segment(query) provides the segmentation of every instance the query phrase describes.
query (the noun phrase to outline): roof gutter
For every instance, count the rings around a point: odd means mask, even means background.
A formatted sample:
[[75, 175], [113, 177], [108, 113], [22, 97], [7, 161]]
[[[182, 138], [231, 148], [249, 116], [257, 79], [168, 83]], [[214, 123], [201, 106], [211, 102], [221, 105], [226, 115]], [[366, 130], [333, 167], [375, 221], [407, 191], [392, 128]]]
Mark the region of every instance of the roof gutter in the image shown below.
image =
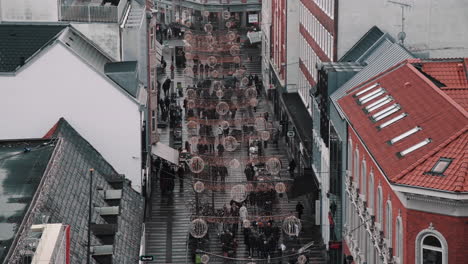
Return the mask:
[[403, 184], [395, 183], [391, 182], [392, 188], [396, 191], [407, 193], [429, 196], [454, 200], [464, 201], [468, 201], [468, 192], [456, 192], [436, 189], [418, 186], [414, 186]]

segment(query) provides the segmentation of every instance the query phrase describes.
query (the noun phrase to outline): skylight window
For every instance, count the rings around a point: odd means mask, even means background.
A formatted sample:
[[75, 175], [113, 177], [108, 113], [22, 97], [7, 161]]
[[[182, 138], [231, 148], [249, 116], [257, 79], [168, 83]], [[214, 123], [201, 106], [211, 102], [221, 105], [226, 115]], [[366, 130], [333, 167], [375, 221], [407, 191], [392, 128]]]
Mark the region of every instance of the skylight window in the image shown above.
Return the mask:
[[416, 127], [412, 129], [392, 139], [388, 142], [392, 145], [401, 140], [421, 130], [422, 128], [420, 127]]
[[390, 102], [394, 100], [393, 99], [391, 96], [386, 96], [369, 105], [365, 108], [368, 113], [369, 113], [376, 110], [381, 107]]
[[429, 173], [433, 174], [442, 175], [446, 170], [449, 166], [453, 160], [454, 159], [446, 158], [440, 158], [434, 166]]
[[402, 119], [408, 115], [407, 113], [403, 113], [385, 122], [378, 126], [378, 129], [382, 129]]
[[358, 99], [360, 104], [363, 104], [368, 102], [372, 100], [385, 93], [385, 89], [381, 88], [379, 89], [378, 89], [369, 93]]
[[379, 85], [378, 83], [377, 83], [373, 85], [369, 87], [368, 87], [361, 91], [355, 94], [355, 97], [359, 96], [369, 91]]
[[396, 104], [391, 105], [391, 106], [384, 109], [379, 112], [378, 112], [372, 116], [372, 119], [376, 121], [378, 121], [392, 114], [393, 113], [397, 112], [400, 108], [401, 107], [397, 104]]
[[403, 157], [412, 152], [430, 143], [431, 141], [432, 140], [428, 138], [424, 140], [396, 154], [399, 155], [397, 156]]

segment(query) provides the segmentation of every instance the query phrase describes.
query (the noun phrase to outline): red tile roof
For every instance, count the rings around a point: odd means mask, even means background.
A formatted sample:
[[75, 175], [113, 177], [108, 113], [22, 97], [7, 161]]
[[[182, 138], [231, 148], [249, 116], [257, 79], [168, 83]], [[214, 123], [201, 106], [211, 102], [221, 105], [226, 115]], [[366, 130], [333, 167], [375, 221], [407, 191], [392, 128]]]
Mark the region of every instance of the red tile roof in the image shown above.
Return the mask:
[[[457, 101], [439, 88], [427, 77], [410, 63], [420, 63], [420, 61], [413, 61], [400, 64], [397, 68], [386, 72], [374, 81], [359, 89], [352, 89], [351, 93], [339, 100], [339, 102], [347, 117], [351, 127], [355, 130], [372, 156], [390, 181], [405, 184], [454, 191], [461, 189], [466, 190], [466, 182], [463, 177], [457, 174], [449, 177], [433, 176], [429, 178], [421, 172], [434, 165], [439, 156], [453, 153], [456, 160], [467, 153], [460, 154], [460, 147], [466, 148], [466, 128], [468, 124], [468, 112]], [[383, 95], [362, 105], [358, 104], [354, 95], [370, 86], [378, 82], [387, 92]], [[395, 103], [399, 104], [401, 109], [395, 113], [374, 123], [369, 117]], [[386, 95], [392, 96], [394, 101], [369, 114], [362, 109]], [[432, 139], [430, 143], [402, 157], [396, 154], [428, 138]], [[388, 141], [418, 126], [423, 129], [391, 145]], [[408, 113], [406, 117], [380, 130], [376, 127], [402, 113]], [[460, 163], [453, 162], [451, 166], [462, 168]], [[467, 90], [462, 89], [463, 96], [465, 99]], [[462, 174], [466, 176], [466, 167]], [[370, 91], [359, 96], [367, 95]], [[446, 173], [452, 173], [452, 169]]]
[[467, 67], [466, 60], [460, 59], [455, 59], [450, 61], [438, 60], [430, 60], [422, 62], [422, 70], [426, 73], [435, 78], [441, 82], [447, 87], [452, 88], [468, 88], [468, 84]]
[[456, 102], [467, 111], [468, 111], [468, 88], [441, 88], [442, 90]]

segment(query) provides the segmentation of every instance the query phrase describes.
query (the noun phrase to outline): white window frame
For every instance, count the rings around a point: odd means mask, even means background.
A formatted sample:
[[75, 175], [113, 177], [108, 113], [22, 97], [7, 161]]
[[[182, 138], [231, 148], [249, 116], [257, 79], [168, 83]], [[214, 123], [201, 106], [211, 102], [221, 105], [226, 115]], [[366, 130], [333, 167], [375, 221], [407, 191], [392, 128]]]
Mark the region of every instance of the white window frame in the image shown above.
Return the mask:
[[386, 208], [385, 225], [385, 233], [387, 240], [388, 238], [389, 247], [392, 247], [393, 232], [392, 205], [391, 201], [389, 199], [386, 204]]
[[396, 241], [395, 250], [395, 257], [397, 257], [399, 263], [402, 263], [403, 259], [403, 240], [404, 242], [403, 235], [403, 224], [401, 216], [398, 216], [396, 221], [395, 243]]
[[377, 211], [377, 222], [381, 224], [382, 226], [383, 222], [383, 198], [382, 187], [380, 186], [378, 186], [378, 190]]
[[367, 178], [366, 172], [367, 174], [366, 162], [363, 158], [361, 166], [361, 182], [360, 186], [361, 194], [366, 195], [367, 195], [366, 176]]
[[374, 185], [375, 185], [374, 176], [374, 175], [372, 168], [369, 175], [369, 192], [368, 197], [369, 197], [368, 202], [368, 206], [373, 212], [375, 216], [375, 210], [374, 212], [375, 205], [374, 196], [375, 198]]
[[359, 158], [359, 150], [356, 148], [354, 152], [354, 163], [353, 170], [354, 182], [356, 183], [356, 187], [359, 188], [359, 171], [360, 173], [359, 166], [360, 165]]
[[415, 244], [415, 263], [418, 264], [423, 264], [423, 249], [428, 247], [423, 247], [423, 242], [426, 237], [430, 235], [436, 237], [440, 241], [442, 248], [442, 264], [448, 264], [448, 246], [447, 242], [445, 238], [441, 233], [434, 229], [435, 228], [431, 226], [427, 229], [425, 229], [420, 232], [416, 237]]

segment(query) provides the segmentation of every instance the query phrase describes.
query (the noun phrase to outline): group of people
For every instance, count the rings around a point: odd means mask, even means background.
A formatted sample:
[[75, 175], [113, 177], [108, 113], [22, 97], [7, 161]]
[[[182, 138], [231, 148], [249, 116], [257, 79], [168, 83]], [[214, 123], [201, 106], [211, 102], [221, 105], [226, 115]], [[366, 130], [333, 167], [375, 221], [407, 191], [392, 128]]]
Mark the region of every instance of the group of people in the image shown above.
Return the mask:
[[174, 191], [176, 178], [178, 178], [179, 182], [180, 189], [184, 188], [183, 187], [186, 168], [185, 170], [184, 165], [177, 166], [173, 165], [166, 161], [164, 161], [158, 157], [153, 161], [153, 167], [155, 175], [159, 174], [159, 178], [160, 190], [163, 195], [171, 193]]

